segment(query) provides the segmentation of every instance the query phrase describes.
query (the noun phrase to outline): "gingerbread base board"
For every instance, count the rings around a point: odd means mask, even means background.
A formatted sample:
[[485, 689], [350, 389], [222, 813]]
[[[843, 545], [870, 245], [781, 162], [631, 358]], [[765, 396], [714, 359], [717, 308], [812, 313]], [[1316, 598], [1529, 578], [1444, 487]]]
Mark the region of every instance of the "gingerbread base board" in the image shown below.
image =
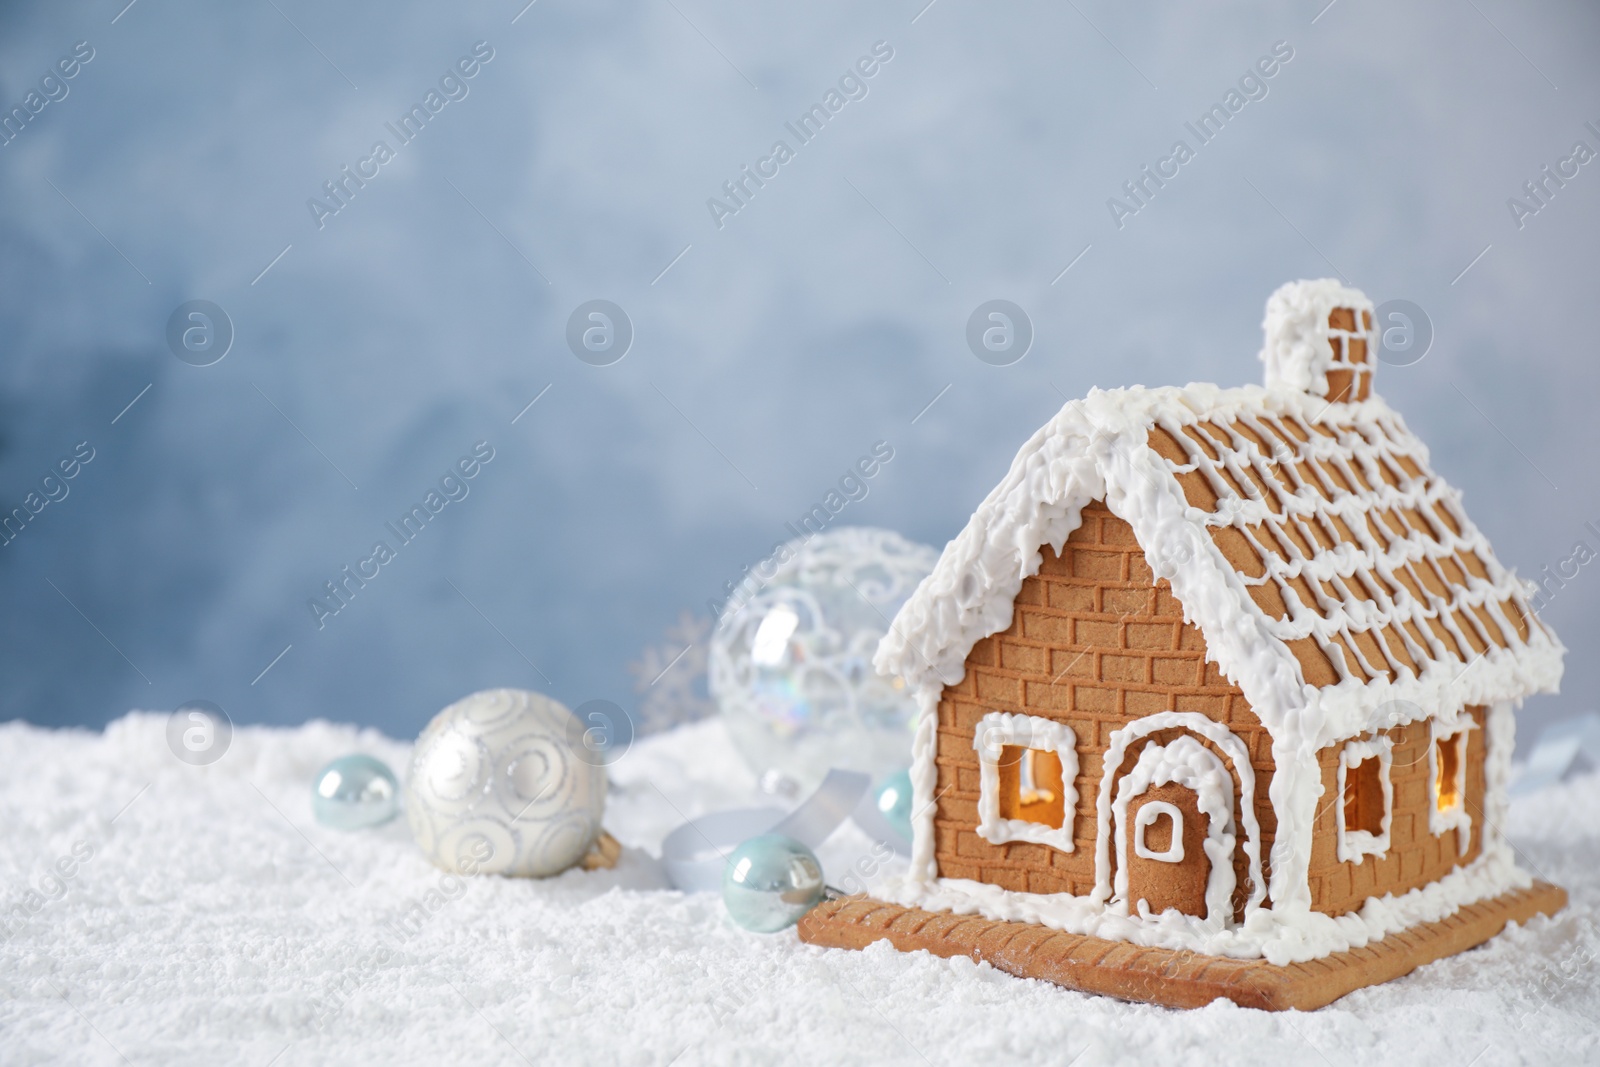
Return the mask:
[[1199, 1007], [1218, 999], [1268, 1011], [1317, 1009], [1358, 988], [1397, 978], [1425, 964], [1484, 943], [1511, 922], [1523, 922], [1539, 914], [1552, 915], [1566, 905], [1567, 893], [1559, 887], [1537, 880], [1533, 886], [1469, 905], [1448, 918], [1394, 934], [1374, 945], [1280, 968], [1263, 960], [1238, 960], [1135, 945], [1057, 931], [1038, 925], [924, 911], [859, 897], [825, 901], [799, 921], [800, 939], [819, 946], [858, 949], [883, 939], [903, 951], [925, 950], [942, 957], [967, 956], [1017, 976], [1045, 980], [1071, 989], [1176, 1008]]

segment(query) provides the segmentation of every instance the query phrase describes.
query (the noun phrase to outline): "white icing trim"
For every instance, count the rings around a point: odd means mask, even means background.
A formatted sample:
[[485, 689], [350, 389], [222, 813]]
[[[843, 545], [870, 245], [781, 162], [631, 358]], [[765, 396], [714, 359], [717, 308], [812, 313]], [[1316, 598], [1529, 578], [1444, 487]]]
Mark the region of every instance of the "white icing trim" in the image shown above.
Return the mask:
[[935, 853], [935, 820], [937, 812], [937, 797], [935, 793], [938, 774], [936, 762], [938, 734], [937, 730], [938, 704], [942, 694], [942, 686], [923, 685], [916, 692], [919, 714], [914, 738], [910, 774], [912, 786], [913, 808], [911, 819], [913, 838], [909, 877], [921, 881], [934, 881], [938, 875]]
[[[1370, 740], [1355, 740], [1347, 742], [1341, 751], [1337, 777], [1337, 856], [1340, 861], [1361, 864], [1367, 855], [1382, 857], [1390, 848], [1393, 805], [1393, 790], [1391, 776], [1393, 741], [1386, 735], [1381, 734]], [[1347, 828], [1345, 821], [1345, 799], [1347, 795], [1347, 776], [1349, 771], [1374, 758], [1378, 760], [1382, 797], [1381, 831], [1375, 835], [1369, 831]]]
[[[1167, 863], [1181, 863], [1185, 857], [1183, 844], [1184, 824], [1183, 814], [1175, 805], [1166, 801], [1151, 801], [1142, 806], [1135, 817], [1133, 846], [1136, 857]], [[1146, 832], [1160, 815], [1168, 816], [1172, 824], [1170, 841], [1166, 849], [1158, 852], [1150, 849], [1146, 842]]]
[[[1104, 770], [1097, 800], [1096, 887], [1090, 899], [1100, 903], [1121, 899], [1125, 895], [1124, 864], [1118, 863], [1117, 884], [1113, 887], [1110, 861], [1116, 815], [1126, 810], [1125, 800], [1113, 799], [1117, 784], [1115, 777], [1130, 744], [1160, 730], [1180, 728], [1210, 740], [1227, 756], [1239, 785], [1239, 803], [1245, 836], [1244, 846], [1252, 887], [1245, 909], [1246, 920], [1261, 904], [1267, 892], [1260, 859], [1259, 826], [1254, 812], [1255, 778], [1246, 745], [1225, 727], [1197, 713], [1166, 711], [1146, 716], [1112, 732], [1103, 761]], [[1229, 882], [1228, 893], [1231, 898], [1234, 877], [1230, 844], [1226, 866]], [[1231, 833], [1234, 828], [1231, 799], [1232, 785], [1230, 780], [1227, 828]], [[1137, 775], [1145, 757], [1143, 752], [1130, 777]], [[1118, 857], [1126, 856], [1124, 847], [1117, 841]]]
[[1496, 848], [1511, 857], [1511, 849], [1500, 828], [1505, 825], [1509, 804], [1509, 785], [1511, 777], [1511, 761], [1515, 740], [1515, 716], [1513, 703], [1503, 701], [1490, 705], [1486, 714], [1485, 737], [1486, 742], [1484, 816], [1480, 834], [1480, 848], [1484, 853]]
[[[1471, 817], [1466, 804], [1466, 778], [1469, 732], [1476, 725], [1470, 715], [1455, 716], [1453, 721], [1432, 720], [1428, 753], [1428, 821], [1430, 832], [1437, 837], [1453, 829], [1457, 834], [1458, 853], [1464, 855], [1470, 846]], [[1450, 809], [1440, 810], [1438, 754], [1441, 744], [1452, 744], [1456, 748], [1455, 803]]]
[[[972, 743], [980, 762], [980, 789], [978, 835], [993, 844], [1021, 841], [1043, 844], [1065, 852], [1074, 852], [1073, 832], [1078, 796], [1075, 781], [1079, 771], [1075, 734], [1065, 723], [1030, 715], [991, 711], [980, 719]], [[999, 765], [1005, 745], [1053, 751], [1060, 759], [1062, 767], [1063, 823], [1060, 828], [1026, 820], [1001, 818]]]
[[913, 875], [876, 893], [883, 900], [936, 912], [981, 915], [991, 920], [1031, 923], [1066, 932], [1143, 945], [1243, 959], [1262, 958], [1281, 966], [1363, 946], [1419, 924], [1444, 919], [1469, 904], [1532, 885], [1532, 878], [1513, 864], [1508, 846], [1488, 851], [1437, 881], [1403, 894], [1369, 898], [1360, 910], [1336, 917], [1320, 913], [1286, 914], [1276, 907], [1259, 909], [1244, 925], [1216, 930], [1201, 929], [1194, 919], [1169, 911], [1150, 920], [1120, 914], [1085, 897], [1007, 891], [997, 886], [961, 879], [919, 880]]
[[[1235, 882], [1233, 852], [1235, 843], [1232, 780], [1219, 757], [1186, 734], [1165, 745], [1145, 745], [1133, 769], [1119, 780], [1113, 810], [1117, 856], [1113, 905], [1125, 914], [1129, 911], [1128, 843], [1126, 837], [1127, 809], [1131, 800], [1155, 786], [1175, 783], [1195, 792], [1199, 808], [1208, 818], [1207, 837], [1202, 846], [1209, 863], [1203, 928], [1216, 930], [1230, 924], [1233, 910], [1231, 900]], [[1174, 815], [1174, 854], [1169, 863], [1183, 860], [1182, 815], [1175, 806], [1156, 800], [1139, 811], [1162, 804]], [[1146, 900], [1138, 900], [1137, 915], [1146, 920], [1152, 919]]]

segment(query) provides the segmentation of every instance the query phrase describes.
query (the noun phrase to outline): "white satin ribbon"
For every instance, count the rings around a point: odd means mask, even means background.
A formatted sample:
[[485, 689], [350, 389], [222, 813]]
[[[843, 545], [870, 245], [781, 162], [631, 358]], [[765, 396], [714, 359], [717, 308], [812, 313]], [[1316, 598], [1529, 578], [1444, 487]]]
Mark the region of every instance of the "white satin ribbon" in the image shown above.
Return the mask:
[[770, 807], [728, 810], [693, 819], [669, 833], [662, 843], [662, 866], [674, 887], [687, 892], [720, 891], [727, 854], [745, 840], [766, 833], [783, 833], [814, 850], [853, 813], [871, 805], [861, 801], [869, 793], [870, 777], [863, 773], [833, 769], [813, 794], [789, 813]]

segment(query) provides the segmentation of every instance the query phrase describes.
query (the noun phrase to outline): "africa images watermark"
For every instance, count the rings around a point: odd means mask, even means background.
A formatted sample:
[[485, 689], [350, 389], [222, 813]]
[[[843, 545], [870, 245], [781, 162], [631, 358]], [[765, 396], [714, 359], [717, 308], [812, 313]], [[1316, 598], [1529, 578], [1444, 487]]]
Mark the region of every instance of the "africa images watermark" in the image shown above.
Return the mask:
[[1180, 168], [1195, 158], [1200, 147], [1207, 145], [1221, 133], [1225, 126], [1251, 102], [1265, 99], [1270, 90], [1268, 83], [1295, 57], [1294, 48], [1286, 41], [1281, 40], [1274, 43], [1269, 54], [1261, 56], [1239, 79], [1236, 88], [1230, 88], [1219, 103], [1214, 104], [1194, 121], [1183, 124], [1196, 140], [1194, 147], [1184, 137], [1175, 141], [1169, 153], [1154, 164], [1141, 167], [1138, 177], [1124, 182], [1122, 188], [1126, 200], [1113, 196], [1106, 201], [1111, 220], [1119, 231], [1126, 225], [1126, 219], [1137, 214], [1153, 200], [1157, 192], [1180, 173]]
[[383, 567], [398, 558], [400, 549], [414, 541], [428, 524], [452, 502], [464, 500], [470, 492], [469, 484], [495, 456], [495, 450], [486, 440], [473, 445], [470, 455], [460, 458], [438, 481], [438, 489], [429, 488], [419, 503], [414, 505], [396, 521], [385, 522], [385, 527], [397, 543], [392, 547], [386, 539], [375, 542], [369, 555], [341, 568], [335, 580], [325, 581], [326, 594], [308, 598], [307, 606], [319, 631], [325, 628], [327, 618], [338, 615], [368, 583], [378, 577]]
[[69, 482], [79, 474], [82, 468], [95, 458], [96, 453], [90, 442], [84, 441], [77, 444], [71, 454], [64, 456], [40, 478], [38, 490], [30, 490], [23, 499], [22, 503], [0, 518], [0, 545], [9, 545], [21, 533], [23, 529], [51, 503], [63, 501], [70, 492]]
[[[1570, 154], [1557, 160], [1553, 168], [1548, 164], [1541, 166], [1539, 176], [1523, 183], [1522, 192], [1525, 198], [1511, 197], [1506, 200], [1506, 205], [1518, 229], [1524, 229], [1528, 219], [1547, 207], [1558, 191], [1566, 186], [1567, 182], [1577, 177], [1581, 168], [1596, 157], [1597, 152], [1582, 140], [1573, 142]], [[1587, 121], [1584, 126], [1600, 140], [1600, 129], [1594, 121]]]
[[26, 921], [66, 895], [70, 883], [79, 873], [81, 869], [96, 853], [94, 845], [87, 840], [78, 839], [50, 865], [36, 883], [25, 883], [21, 892], [13, 894], [11, 900], [0, 908], [0, 943], [9, 940]]
[[[820, 103], [814, 104], [795, 120], [783, 124], [799, 146], [809, 144], [832, 118], [840, 113], [848, 102], [862, 100], [869, 94], [869, 82], [895, 55], [894, 48], [882, 39], [872, 45], [870, 54], [861, 56], [838, 80], [837, 87], [829, 87]], [[722, 190], [727, 199], [707, 198], [706, 205], [716, 229], [723, 229], [726, 218], [739, 213], [768, 181], [778, 176], [781, 166], [796, 158], [797, 150], [783, 138], [774, 142], [768, 155], [757, 159], [753, 168], [748, 164], [741, 166], [738, 177], [723, 183]]]
[[[1548, 564], [1541, 568], [1539, 576], [1533, 579], [1536, 588], [1529, 600], [1530, 613], [1538, 616], [1557, 598], [1567, 585], [1577, 579], [1582, 569], [1600, 555], [1587, 538], [1580, 538], [1574, 542], [1571, 553], [1552, 565]], [[1600, 545], [1600, 527], [1594, 520], [1584, 523], [1584, 532], [1594, 539], [1595, 545]]]
[[480, 73], [482, 67], [494, 59], [495, 51], [485, 40], [472, 45], [471, 55], [463, 56], [439, 78], [437, 89], [430, 88], [420, 103], [416, 103], [396, 121], [384, 124], [396, 140], [395, 148], [384, 140], [376, 140], [367, 156], [358, 160], [353, 168], [343, 164], [335, 178], [324, 182], [325, 200], [314, 197], [307, 199], [307, 207], [318, 230], [324, 229], [327, 218], [337, 214], [350, 204], [359, 190], [380, 173], [380, 168], [397, 157], [397, 150], [414, 140], [433, 117], [438, 115], [450, 102], [464, 100], [470, 93], [469, 81]]
[[76, 43], [69, 55], [61, 57], [38, 81], [38, 89], [29, 89], [20, 104], [13, 107], [0, 118], [0, 148], [8, 145], [52, 102], [58, 103], [66, 98], [70, 92], [69, 82], [79, 74], [83, 66], [94, 60], [95, 49], [85, 40]]
[[789, 540], [775, 544], [771, 553], [755, 564], [746, 566], [740, 576], [724, 583], [724, 597], [720, 599], [713, 597], [706, 602], [712, 618], [716, 619], [731, 607], [736, 610], [743, 607], [769, 583], [782, 565], [792, 558], [791, 544], [806, 543], [829, 527], [850, 503], [864, 500], [870, 492], [869, 483], [895, 456], [893, 447], [885, 440], [874, 442], [869, 454], [862, 455], [838, 480], [838, 488], [829, 490], [820, 502], [815, 504], [795, 522], [785, 523], [785, 528], [791, 536]]

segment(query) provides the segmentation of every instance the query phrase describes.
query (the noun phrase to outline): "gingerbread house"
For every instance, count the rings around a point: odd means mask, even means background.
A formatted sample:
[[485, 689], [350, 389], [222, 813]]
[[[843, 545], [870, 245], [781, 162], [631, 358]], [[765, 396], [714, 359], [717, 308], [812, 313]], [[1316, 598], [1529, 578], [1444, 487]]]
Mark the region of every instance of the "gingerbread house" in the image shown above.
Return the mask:
[[1267, 303], [1264, 386], [1101, 390], [1068, 404], [1033, 437], [894, 621], [875, 664], [915, 688], [923, 711], [913, 748], [914, 836], [910, 875], [878, 901], [832, 901], [801, 926], [808, 941], [857, 947], [884, 936], [901, 947], [963, 953], [1079, 988], [1182, 1006], [1224, 997], [1263, 1007], [1308, 1007], [1484, 940], [1510, 921], [1560, 908], [1565, 894], [1520, 871], [1501, 832], [1517, 705], [1531, 693], [1556, 691], [1564, 649], [1528, 607], [1529, 588], [1503, 566], [1404, 422], [1372, 389], [1377, 344], [1371, 303], [1359, 292], [1327, 280], [1286, 284]]

